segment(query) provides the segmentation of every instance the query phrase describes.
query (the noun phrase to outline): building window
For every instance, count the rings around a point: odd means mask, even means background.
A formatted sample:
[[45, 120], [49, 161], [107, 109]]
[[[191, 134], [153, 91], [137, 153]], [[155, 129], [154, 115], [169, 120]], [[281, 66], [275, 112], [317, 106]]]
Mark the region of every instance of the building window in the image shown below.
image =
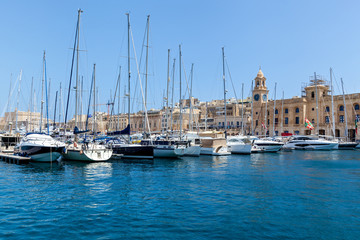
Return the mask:
[[295, 135], [299, 135], [301, 133], [297, 130], [295, 130], [294, 133]]
[[239, 125], [239, 121], [237, 121], [237, 125], [239, 128], [240, 123]]
[[267, 125], [270, 125], [270, 119], [267, 120]]
[[275, 118], [275, 124], [278, 124], [278, 118]]
[[296, 108], [295, 111], [297, 113], [299, 113], [299, 108]]
[[299, 117], [296, 117], [295, 120], [295, 124], [299, 124]]
[[257, 119], [255, 125], [258, 126], [258, 121]]
[[359, 104], [355, 104], [354, 107], [355, 110], [359, 110], [360, 109]]
[[284, 133], [290, 133], [288, 131], [284, 131]]
[[313, 118], [311, 122], [312, 122], [313, 125], [315, 122], [315, 120]]
[[268, 117], [270, 114], [270, 112], [268, 110], [267, 113]]
[[314, 98], [315, 96], [314, 92], [311, 92], [311, 97]]
[[339, 111], [344, 111], [344, 107], [345, 106], [341, 105], [340, 104]]
[[288, 108], [285, 108], [285, 114], [289, 113], [288, 112]]
[[221, 122], [219, 122], [218, 124], [220, 127], [221, 123]]
[[329, 106], [326, 106], [325, 111], [326, 112], [330, 112], [330, 110]]
[[355, 119], [358, 123], [360, 120], [360, 115], [358, 113], [355, 117]]
[[284, 124], [288, 124], [288, 117], [285, 117], [284, 121], [285, 119]]
[[330, 121], [330, 120], [329, 116], [325, 116], [325, 123], [329, 123]]
[[278, 136], [279, 132], [278, 134], [278, 131], [275, 131], [275, 135]]
[[339, 121], [340, 123], [344, 123], [344, 115], [340, 115], [339, 117]]
[[275, 109], [275, 114], [278, 114], [278, 109]]

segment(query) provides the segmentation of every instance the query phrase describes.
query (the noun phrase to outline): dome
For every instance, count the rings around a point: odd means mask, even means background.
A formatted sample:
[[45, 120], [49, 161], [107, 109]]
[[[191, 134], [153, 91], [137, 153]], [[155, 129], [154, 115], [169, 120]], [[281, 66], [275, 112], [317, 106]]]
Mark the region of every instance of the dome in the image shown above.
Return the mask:
[[263, 72], [262, 72], [260, 68], [258, 73], [257, 74], [258, 79], [259, 78], [263, 78], [264, 76]]

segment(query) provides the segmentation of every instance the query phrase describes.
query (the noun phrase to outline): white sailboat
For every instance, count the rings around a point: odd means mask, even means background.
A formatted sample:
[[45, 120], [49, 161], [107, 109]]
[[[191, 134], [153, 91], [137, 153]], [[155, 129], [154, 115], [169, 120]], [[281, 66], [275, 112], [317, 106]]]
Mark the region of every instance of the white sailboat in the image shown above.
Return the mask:
[[[78, 131], [77, 124], [77, 109], [78, 93], [77, 95], [78, 87], [78, 70], [79, 48], [80, 21], [80, 16], [83, 10], [79, 9], [78, 12], [78, 19], [76, 33], [76, 41], [75, 39], [77, 57], [76, 78], [76, 94], [75, 117], [75, 125], [74, 132], [75, 136], [74, 141], [66, 146], [66, 150], [63, 154], [64, 160], [83, 161], [95, 162], [102, 161], [106, 161], [110, 159], [112, 155], [112, 149], [108, 149], [105, 145], [100, 145], [95, 142], [86, 142], [85, 138], [83, 142], [78, 142], [78, 134], [83, 133], [88, 131]], [[93, 114], [94, 118], [94, 127], [95, 125], [96, 117], [95, 108], [96, 104], [95, 89], [95, 65], [94, 63], [93, 72], [93, 79], [92, 86], [94, 102], [94, 110]], [[71, 82], [71, 75], [70, 78], [69, 94], [70, 94]], [[94, 130], [94, 138], [96, 131], [96, 127]], [[65, 122], [66, 124], [66, 117]]]

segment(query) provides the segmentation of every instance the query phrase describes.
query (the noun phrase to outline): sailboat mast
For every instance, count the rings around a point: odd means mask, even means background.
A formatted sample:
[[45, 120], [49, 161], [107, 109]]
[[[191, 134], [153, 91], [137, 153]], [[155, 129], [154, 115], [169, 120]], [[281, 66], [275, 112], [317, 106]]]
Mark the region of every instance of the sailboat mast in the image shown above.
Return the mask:
[[[77, 117], [78, 111], [78, 96], [79, 78], [78, 70], [79, 66], [79, 47], [80, 41], [79, 43], [80, 35], [80, 16], [83, 11], [80, 8], [78, 11], [78, 15], [77, 38], [76, 55], [76, 76], [75, 99], [75, 126], [79, 125], [78, 124], [78, 115]], [[76, 139], [76, 134], [75, 137]]]
[[8, 98], [8, 102], [7, 107], [8, 117], [7, 121], [9, 121], [9, 128], [9, 132], [11, 132], [12, 125], [10, 123], [12, 121], [10, 109], [11, 102], [12, 88], [12, 73], [10, 76], [10, 85]]
[[206, 107], [205, 114], [205, 131], [207, 131], [207, 123], [208, 109], [208, 103], [206, 100], [206, 102], [205, 109]]
[[19, 101], [20, 96], [21, 82], [22, 74], [22, 70], [20, 70], [19, 80], [18, 91], [17, 101], [16, 114], [16, 132], [18, 132], [18, 117]]
[[94, 94], [93, 99], [94, 97], [93, 102], [93, 137], [94, 139], [97, 131], [96, 126], [96, 84], [95, 80], [96, 72], [95, 73], [96, 68], [96, 64], [94, 64], [93, 67], [93, 96]]
[[193, 121], [192, 117], [193, 113], [192, 98], [192, 93], [193, 77], [193, 69], [194, 63], [192, 63], [191, 72], [191, 76], [190, 89], [190, 93], [189, 100], [190, 98], [189, 106], [190, 104], [189, 120], [190, 125], [189, 123], [190, 132], [191, 131], [193, 131]]
[[275, 117], [276, 103], [276, 88], [277, 84], [275, 81], [275, 88], [274, 97], [274, 101], [273, 116], [273, 129], [272, 133], [273, 131], [273, 136], [275, 136]]
[[332, 112], [331, 110], [332, 118], [332, 129], [333, 135], [335, 138], [335, 122], [334, 109], [333, 94], [334, 90], [333, 88], [332, 73], [332, 68], [330, 68], [330, 74], [331, 90], [331, 104], [332, 104], [331, 108]]
[[44, 50], [43, 57], [43, 71], [42, 82], [41, 99], [41, 103], [40, 120], [40, 132], [42, 132], [42, 128], [43, 112], [43, 103], [44, 105], [43, 96], [44, 92], [45, 76], [45, 52]]
[[[128, 25], [128, 94], [128, 124], [130, 128], [130, 133], [131, 131], [130, 114], [130, 106], [131, 108], [130, 101], [130, 81], [131, 77], [130, 64], [130, 17], [129, 13], [126, 13], [127, 17]], [[130, 143], [130, 134], [129, 132], [128, 139], [128, 143]]]
[[56, 117], [57, 103], [58, 91], [56, 91], [55, 101], [54, 114], [54, 122], [53, 125], [55, 129], [56, 123]]
[[180, 101], [179, 100], [180, 108], [180, 134], [179, 132], [180, 142], [182, 139], [182, 95], [181, 78], [181, 70], [182, 72], [181, 63], [182, 59], [181, 58], [182, 54], [181, 56], [181, 45], [179, 45], [179, 75], [180, 91], [180, 97], [179, 95]]
[[118, 87], [119, 85], [118, 94], [118, 110], [117, 125], [116, 130], [118, 131], [119, 128], [120, 130], [120, 102], [121, 94], [120, 90], [121, 84], [120, 86], [121, 82], [121, 67], [120, 65], [118, 80]]
[[242, 102], [241, 117], [241, 134], [244, 135], [244, 122], [243, 124], [244, 116], [244, 110], [243, 112], [244, 108], [244, 83], [242, 83], [242, 97], [241, 95]]
[[[148, 58], [149, 40], [149, 21], [150, 15], [148, 15], [147, 18], [147, 36], [146, 53], [146, 65], [145, 82], [145, 99], [144, 103], [145, 107], [145, 111], [147, 111], [147, 92], [148, 74]], [[146, 132], [147, 120], [147, 115], [148, 114], [144, 113], [144, 132]]]
[[83, 119], [83, 76], [81, 76], [81, 78], [79, 90], [79, 107], [80, 111], [79, 118], [79, 125], [80, 129], [85, 129], [83, 125], [84, 124]]
[[319, 134], [319, 118], [318, 103], [318, 98], [317, 85], [317, 81], [316, 72], [314, 72], [315, 87], [316, 101], [316, 105], [317, 121], [316, 119], [317, 123], [317, 127], [316, 132], [318, 136]]
[[61, 126], [61, 124], [60, 124], [62, 120], [61, 119], [62, 116], [61, 113], [63, 109], [62, 108], [62, 90], [61, 81], [60, 83], [59, 98], [59, 119], [58, 117], [59, 121], [58, 119], [59, 123], [59, 129]]
[[168, 49], [168, 54], [167, 71], [167, 83], [166, 100], [166, 126], [165, 130], [167, 134], [168, 129], [169, 119], [168, 114], [169, 116], [168, 112], [169, 114], [169, 92], [170, 76], [170, 49]]
[[72, 83], [73, 69], [74, 64], [75, 50], [77, 42], [77, 37], [79, 30], [79, 22], [81, 9], [79, 9], [78, 12], [78, 16], [76, 28], [74, 44], [73, 49], [72, 60], [71, 64], [70, 77], [68, 91], [66, 107], [65, 115], [64, 120], [64, 136], [66, 132], [66, 127], [68, 112], [68, 108], [70, 99], [70, 95], [72, 87]]
[[280, 123], [281, 128], [280, 133], [284, 132], [283, 131], [283, 126], [284, 118], [283, 120], [284, 113], [283, 109], [284, 101], [284, 90], [282, 93], [282, 99], [281, 114], [281, 125]]
[[175, 80], [174, 82], [175, 76], [175, 66], [176, 60], [174, 57], [173, 64], [173, 68], [172, 72], [173, 70], [172, 79], [172, 97], [171, 102], [172, 100], [171, 115], [171, 120], [170, 124], [171, 128], [171, 133], [173, 133], [173, 120], [174, 104], [174, 86]]
[[33, 102], [33, 76], [32, 78], [31, 87], [30, 100], [30, 104], [29, 102], [30, 106], [29, 111], [30, 111], [29, 122], [29, 129], [30, 133], [32, 131], [31, 127], [32, 123], [32, 118]]
[[227, 117], [226, 100], [226, 93], [225, 76], [225, 69], [224, 52], [224, 47], [222, 47], [222, 54], [223, 70], [223, 78], [224, 94], [224, 114], [225, 118], [224, 127], [225, 138], [227, 138]]
[[345, 132], [344, 134], [346, 139], [345, 139], [347, 142], [348, 135], [348, 131], [347, 118], [346, 103], [345, 99], [345, 95], [343, 83], [343, 79], [341, 78], [342, 91], [343, 95], [343, 100], [345, 116]]
[[253, 111], [253, 99], [254, 101], [253, 96], [253, 84], [254, 84], [252, 80], [251, 87], [252, 96], [251, 103], [251, 135], [254, 135], [254, 126]]

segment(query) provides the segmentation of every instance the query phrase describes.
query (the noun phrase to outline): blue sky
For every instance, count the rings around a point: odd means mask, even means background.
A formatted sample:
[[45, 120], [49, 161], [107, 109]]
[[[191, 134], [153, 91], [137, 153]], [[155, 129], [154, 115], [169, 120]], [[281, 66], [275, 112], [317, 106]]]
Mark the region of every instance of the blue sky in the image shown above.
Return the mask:
[[[301, 82], [308, 82], [309, 77], [316, 72], [329, 80], [329, 68], [332, 67], [337, 80], [343, 78], [347, 93], [360, 92], [358, 73], [360, 62], [360, 1], [313, 1], [270, 1], [266, 0], [240, 1], [189, 1], [2, 1], [0, 9], [1, 42], [0, 47], [1, 106], [6, 106], [11, 73], [15, 82], [21, 68], [23, 72], [19, 110], [28, 110], [31, 80], [34, 76], [39, 111], [43, 49], [47, 52], [47, 74], [51, 81], [50, 106], [53, 107], [55, 93], [61, 81], [66, 91], [68, 87], [73, 41], [78, 8], [84, 9], [81, 20], [81, 39], [80, 48], [84, 50], [80, 58], [80, 75], [84, 77], [84, 89], [89, 90], [93, 62], [97, 65], [96, 76], [99, 89], [99, 104], [106, 103], [114, 92], [119, 66], [123, 67], [121, 89], [122, 95], [126, 84], [127, 25], [125, 12], [130, 12], [132, 28], [138, 59], [141, 53], [147, 15], [150, 15], [149, 98], [149, 108], [158, 108], [162, 106], [162, 99], [166, 86], [167, 62], [167, 49], [171, 49], [171, 59], [176, 58], [176, 76], [175, 99], [178, 100], [178, 46], [182, 44], [183, 66], [188, 76], [190, 72], [191, 64], [194, 63], [194, 74], [193, 95], [203, 101], [222, 98], [222, 77], [221, 48], [225, 47], [226, 58], [238, 98], [241, 93], [241, 83], [245, 84], [245, 96], [249, 96], [251, 82], [256, 75], [260, 65], [266, 77], [271, 99], [273, 95], [274, 83], [277, 82], [279, 98], [284, 90], [286, 99], [301, 94]], [[141, 109], [139, 90], [134, 94], [134, 110]], [[228, 72], [226, 73], [228, 97], [234, 96]], [[132, 64], [132, 85], [134, 89], [137, 82], [135, 64]], [[144, 63], [140, 70], [144, 74]], [[336, 94], [340, 93], [336, 87]]]

